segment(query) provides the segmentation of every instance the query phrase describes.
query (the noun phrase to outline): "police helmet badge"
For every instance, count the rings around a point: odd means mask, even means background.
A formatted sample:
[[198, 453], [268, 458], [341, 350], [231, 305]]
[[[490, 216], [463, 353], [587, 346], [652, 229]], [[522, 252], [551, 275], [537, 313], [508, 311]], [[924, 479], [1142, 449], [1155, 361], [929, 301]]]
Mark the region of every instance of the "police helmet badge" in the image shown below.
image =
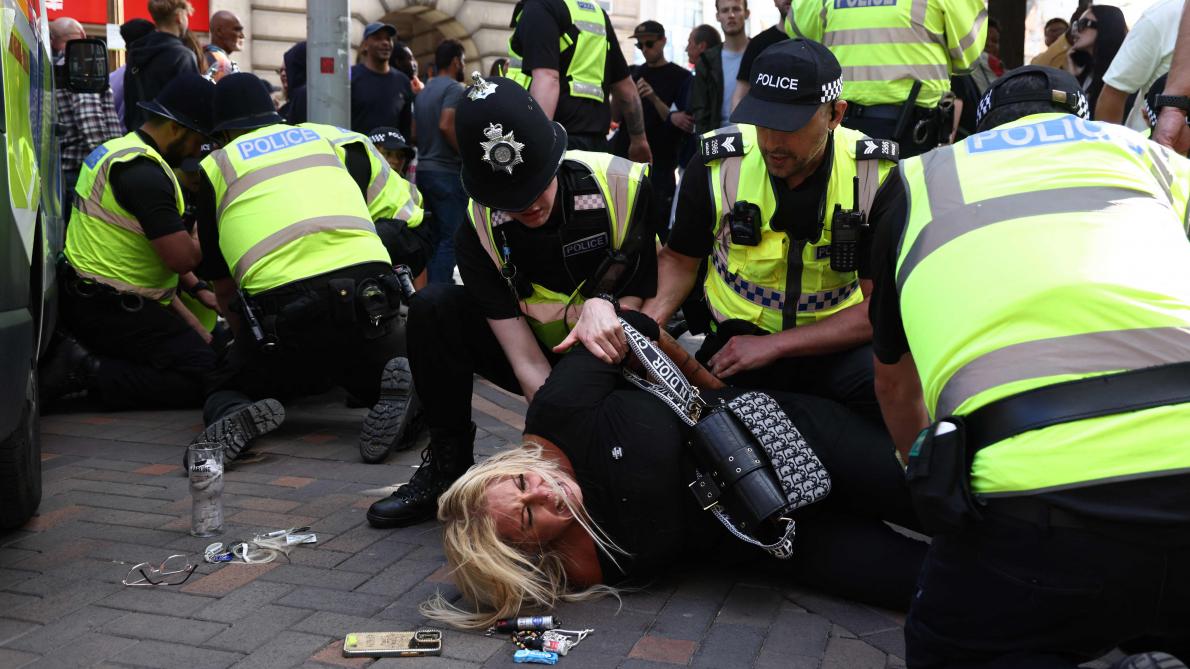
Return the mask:
[[497, 90], [497, 84], [486, 80], [482, 76], [478, 71], [472, 73], [473, 86], [468, 90], [467, 96], [471, 101], [483, 100]]
[[484, 151], [483, 160], [490, 165], [493, 171], [504, 171], [511, 175], [515, 166], [524, 162], [521, 152], [525, 145], [515, 140], [513, 131], [504, 134], [502, 125], [498, 123], [492, 123], [485, 129], [484, 133], [488, 140], [479, 144]]

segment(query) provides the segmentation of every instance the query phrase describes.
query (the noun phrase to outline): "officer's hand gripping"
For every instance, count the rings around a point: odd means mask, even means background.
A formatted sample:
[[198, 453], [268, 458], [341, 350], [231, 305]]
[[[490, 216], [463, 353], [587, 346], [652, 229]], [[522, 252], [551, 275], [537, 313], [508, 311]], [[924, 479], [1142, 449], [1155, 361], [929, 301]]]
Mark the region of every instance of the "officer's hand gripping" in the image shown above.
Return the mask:
[[595, 298], [585, 302], [579, 320], [566, 338], [552, 350], [557, 353], [562, 353], [578, 342], [582, 342], [593, 355], [605, 362], [614, 364], [620, 362], [627, 351], [627, 342], [620, 322], [613, 305], [602, 299]]
[[711, 371], [716, 377], [725, 378], [738, 373], [763, 367], [775, 361], [779, 356], [779, 350], [773, 341], [766, 337], [746, 335], [740, 335], [731, 338], [708, 362]]

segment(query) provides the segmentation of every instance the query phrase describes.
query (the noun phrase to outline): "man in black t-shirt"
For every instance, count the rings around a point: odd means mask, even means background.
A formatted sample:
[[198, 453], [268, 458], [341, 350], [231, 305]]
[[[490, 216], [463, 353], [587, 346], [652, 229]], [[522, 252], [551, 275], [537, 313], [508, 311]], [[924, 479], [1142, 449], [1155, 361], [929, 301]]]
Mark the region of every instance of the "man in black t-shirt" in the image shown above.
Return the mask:
[[[581, 47], [580, 29], [563, 0], [522, 0], [514, 11], [512, 22], [514, 33], [510, 42], [511, 72], [531, 78], [528, 89], [547, 116], [561, 124], [567, 133], [569, 149], [607, 151], [611, 117], [610, 108], [606, 100], [609, 93], [615, 102], [621, 122], [631, 137], [628, 157], [637, 162], [651, 162], [651, 152], [645, 132], [643, 109], [635, 84], [628, 75], [627, 65], [616, 39], [611, 20], [602, 9], [603, 25], [585, 26], [587, 34], [603, 33], [607, 54], [602, 67], [601, 100], [574, 95], [572, 66], [576, 52]], [[563, 35], [569, 35], [574, 43], [564, 51], [558, 48]], [[583, 0], [582, 5], [592, 4]]]
[[[650, 174], [654, 188], [654, 203], [667, 219], [676, 187], [675, 180], [678, 152], [687, 133], [670, 123], [670, 116], [680, 95], [689, 84], [691, 75], [688, 70], [666, 60], [664, 50], [667, 43], [664, 27], [658, 21], [646, 21], [635, 28], [633, 36], [645, 59], [645, 65], [630, 67], [630, 74], [643, 101], [646, 135], [653, 154], [653, 164]], [[627, 156], [628, 142], [624, 131], [615, 136], [613, 151], [616, 155]]]
[[651, 189], [645, 166], [604, 154], [566, 150], [566, 130], [548, 119], [532, 97], [512, 79], [476, 79], [456, 109], [455, 129], [462, 159], [462, 184], [471, 198], [468, 211], [470, 222], [455, 233], [456, 260], [465, 285], [431, 284], [411, 299], [408, 323], [408, 354], [431, 437], [424, 461], [407, 484], [370, 507], [367, 520], [376, 527], [406, 526], [433, 518], [438, 496], [471, 464], [475, 430], [470, 418], [473, 377], [477, 373], [507, 390], [532, 398], [549, 374], [558, 354], [579, 343], [607, 362], [620, 361], [628, 348], [616, 313], [620, 307], [637, 309], [656, 289], [655, 221], [651, 221]]
[[758, 55], [770, 46], [789, 38], [783, 28], [792, 0], [773, 0], [781, 18], [777, 24], [766, 29], [751, 39], [742, 57], [736, 78], [737, 82], [733, 93], [732, 108], [734, 109], [747, 94], [751, 87], [751, 81], [750, 76], [752, 65]]
[[362, 61], [351, 68], [351, 129], [364, 135], [374, 128], [386, 126], [396, 126], [406, 137], [411, 136], [411, 127], [413, 92], [409, 78], [389, 65], [389, 59], [392, 53], [396, 30], [392, 25], [381, 23], [372, 23], [365, 28], [360, 48]]

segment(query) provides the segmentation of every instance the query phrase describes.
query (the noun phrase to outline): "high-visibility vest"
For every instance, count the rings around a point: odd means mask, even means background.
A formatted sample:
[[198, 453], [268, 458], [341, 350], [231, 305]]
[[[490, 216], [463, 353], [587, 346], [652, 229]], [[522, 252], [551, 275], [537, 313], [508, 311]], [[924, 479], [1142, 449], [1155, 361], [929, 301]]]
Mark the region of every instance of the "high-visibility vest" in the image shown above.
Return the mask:
[[[567, 151], [564, 160], [580, 164], [592, 174], [600, 190], [599, 194], [582, 195], [574, 198], [573, 208], [577, 211], [603, 210], [607, 217], [608, 228], [612, 249], [619, 249], [623, 244], [634, 214], [641, 180], [648, 172], [648, 166], [604, 153], [580, 151]], [[570, 295], [560, 293], [531, 282], [532, 293], [519, 301], [519, 307], [539, 340], [550, 348], [562, 342], [579, 319], [584, 299], [579, 293], [585, 281], [581, 281]], [[492, 210], [472, 200], [468, 209], [468, 216], [482, 246], [495, 265], [502, 270], [507, 266], [507, 249], [498, 230], [499, 226], [516, 222], [505, 212]], [[565, 206], [560, 200], [554, 206]]]
[[[833, 153], [830, 176], [820, 211], [805, 213], [820, 220], [821, 234], [798, 249], [786, 233], [773, 230], [770, 224], [777, 211], [777, 200], [763, 157], [756, 143], [756, 127], [739, 123], [704, 134], [703, 142], [716, 137], [721, 141], [737, 134], [743, 147], [732, 147], [737, 155], [709, 160], [707, 166], [714, 208], [714, 245], [703, 289], [711, 312], [718, 322], [733, 319], [747, 321], [773, 334], [791, 326], [811, 324], [863, 301], [863, 295], [856, 272], [836, 272], [830, 268], [831, 220], [836, 203], [847, 209], [855, 207], [853, 181], [859, 170], [856, 158], [856, 143], [865, 139], [863, 134], [840, 126], [832, 132]], [[757, 205], [761, 213], [761, 241], [756, 247], [733, 244], [725, 218], [739, 201]], [[868, 187], [873, 189], [887, 177], [893, 163], [882, 160], [863, 161], [870, 177]], [[800, 277], [789, 274], [789, 253], [800, 254]], [[796, 298], [796, 308], [786, 302]]]
[[[1069, 114], [1034, 115], [901, 163], [901, 172], [909, 197], [909, 212], [897, 254], [896, 281], [903, 323], [929, 411], [934, 417], [965, 415], [996, 400], [1046, 385], [1104, 374], [1190, 360], [1190, 252], [1186, 224], [1190, 162], [1120, 126], [1082, 120]], [[982, 449], [974, 457], [972, 488], [983, 494], [1022, 494], [1190, 470], [1190, 403], [1066, 423], [1024, 433]]]
[[390, 263], [389, 255], [378, 236], [358, 188], [329, 142], [312, 129], [273, 124], [251, 131], [203, 159], [201, 166], [214, 188], [220, 248], [238, 286], [251, 295], [299, 280], [359, 264], [374, 262]]
[[[606, 31], [606, 22], [603, 10], [592, 0], [563, 0], [569, 15], [571, 28], [562, 31], [559, 42], [559, 54], [573, 48], [573, 54], [566, 72], [561, 74], [571, 97], [585, 98], [601, 102], [606, 100], [604, 89], [605, 62], [609, 47]], [[513, 38], [509, 37], [509, 63], [507, 77], [514, 80], [528, 90], [531, 82], [531, 74], [523, 71], [523, 60], [512, 46]], [[513, 18], [514, 29], [520, 18], [519, 11]]]
[[308, 122], [298, 125], [303, 128], [310, 128], [332, 143], [341, 161], [346, 161], [345, 147], [350, 144], [359, 144], [364, 147], [369, 159], [370, 179], [365, 198], [372, 220], [395, 219], [405, 221], [410, 229], [418, 227], [424, 219], [424, 211], [421, 205], [422, 198], [416, 187], [392, 170], [387, 161], [365, 135], [331, 125]]
[[80, 277], [106, 285], [120, 291], [167, 303], [173, 299], [178, 281], [177, 273], [170, 269], [153, 248], [138, 220], [117, 201], [109, 179], [111, 166], [140, 158], [148, 158], [159, 164], [174, 186], [178, 216], [184, 213], [183, 194], [172, 169], [161, 155], [134, 132], [101, 144], [85, 159], [75, 188], [76, 205], [66, 237], [65, 254], [71, 266]]
[[841, 65], [843, 81], [842, 99], [865, 106], [901, 104], [908, 99], [914, 80], [923, 82], [915, 105], [933, 109], [950, 87], [950, 74], [969, 71], [985, 45], [987, 12], [985, 0], [800, 0], [792, 5], [784, 23], [787, 35], [819, 41], [830, 49]]

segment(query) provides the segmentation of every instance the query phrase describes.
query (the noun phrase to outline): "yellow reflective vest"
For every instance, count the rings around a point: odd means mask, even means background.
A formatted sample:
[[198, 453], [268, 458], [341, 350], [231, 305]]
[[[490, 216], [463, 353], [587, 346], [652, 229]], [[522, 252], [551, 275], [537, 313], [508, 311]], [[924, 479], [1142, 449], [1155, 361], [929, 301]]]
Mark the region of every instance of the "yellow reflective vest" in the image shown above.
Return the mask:
[[[567, 86], [570, 96], [603, 102], [607, 99], [603, 87], [606, 56], [609, 48], [604, 12], [594, 0], [563, 0], [570, 18], [570, 28], [563, 30], [559, 42], [559, 54], [565, 54], [568, 50], [573, 49], [570, 62], [565, 73], [560, 73], [563, 84]], [[522, 57], [513, 49], [513, 38], [509, 37], [509, 70], [507, 76], [529, 90], [531, 74], [523, 71]], [[514, 29], [520, 17], [519, 11], [513, 18]]]
[[[648, 166], [604, 153], [580, 151], [567, 151], [564, 160], [581, 164], [593, 175], [601, 191], [599, 195], [584, 195], [581, 202], [576, 199], [575, 208], [586, 211], [602, 209], [607, 215], [612, 248], [619, 249], [623, 244], [635, 211], [641, 181], [648, 173]], [[582, 281], [569, 296], [535, 283], [531, 283], [532, 293], [519, 301], [519, 306], [540, 342], [549, 347], [555, 346], [563, 341], [581, 314], [583, 299], [579, 293], [583, 285]], [[495, 265], [502, 270], [507, 266], [506, 247], [497, 228], [502, 225], [515, 223], [506, 212], [492, 210], [472, 200], [468, 209], [468, 216], [482, 246]], [[565, 206], [560, 200], [554, 206]]]
[[369, 159], [370, 179], [365, 198], [372, 220], [393, 219], [405, 221], [410, 229], [420, 226], [424, 218], [419, 191], [403, 177], [393, 171], [387, 161], [365, 135], [331, 125], [309, 122], [298, 125], [313, 130], [332, 143], [341, 161], [346, 162], [345, 147], [349, 144], [359, 144], [364, 147]]
[[[1050, 384], [1121, 371], [1190, 360], [1190, 252], [1186, 224], [1190, 162], [1120, 126], [1082, 120], [1069, 114], [1034, 115], [900, 163], [910, 206], [896, 262], [896, 280], [905, 332], [920, 376], [927, 407], [933, 416], [965, 415], [993, 401]], [[1190, 470], [1190, 403], [1077, 421], [1023, 433], [978, 451], [972, 469], [973, 490], [986, 495], [1031, 493]]]
[[220, 248], [237, 284], [249, 295], [346, 267], [373, 262], [390, 263], [390, 258], [378, 235], [357, 186], [330, 143], [312, 129], [273, 124], [250, 132], [204, 158], [200, 165], [214, 188]]
[[112, 166], [142, 157], [151, 159], [159, 164], [174, 186], [178, 214], [185, 212], [182, 192], [172, 169], [155, 149], [140, 138], [135, 131], [111, 140], [98, 147], [84, 160], [75, 190], [76, 206], [66, 237], [65, 256], [79, 277], [104, 284], [122, 292], [134, 293], [146, 298], [168, 303], [176, 293], [178, 274], [170, 269], [152, 247], [137, 219], [119, 204], [112, 190], [109, 175]]
[[[708, 175], [714, 207], [714, 245], [704, 285], [708, 306], [718, 323], [731, 319], [747, 321], [773, 334], [788, 329], [786, 312], [794, 315], [795, 325], [811, 324], [863, 301], [863, 295], [856, 272], [840, 273], [830, 268], [831, 220], [836, 203], [847, 209], [854, 207], [853, 179], [857, 174], [856, 143], [865, 139], [863, 134], [840, 126], [832, 133], [833, 153], [830, 178], [820, 211], [805, 214], [821, 218], [821, 234], [817, 240], [809, 240], [799, 250], [785, 232], [774, 231], [769, 224], [777, 211], [777, 200], [756, 137], [755, 126], [737, 124], [704, 134], [703, 139], [729, 140], [738, 133], [743, 142], [742, 154], [707, 161]], [[756, 247], [734, 244], [724, 219], [739, 201], [757, 205], [761, 213], [761, 241]], [[863, 161], [870, 177], [867, 187], [873, 189], [887, 177], [893, 163], [882, 160]], [[801, 276], [790, 276], [788, 256], [791, 252], [800, 254]], [[788, 300], [796, 300], [796, 305], [787, 305]]]
[[787, 35], [819, 41], [830, 49], [842, 67], [843, 86], [842, 99], [865, 106], [901, 104], [908, 98], [914, 80], [923, 82], [915, 104], [928, 108], [935, 107], [944, 93], [950, 90], [950, 75], [969, 71], [985, 46], [987, 13], [985, 0], [799, 0], [791, 5], [785, 24]]

